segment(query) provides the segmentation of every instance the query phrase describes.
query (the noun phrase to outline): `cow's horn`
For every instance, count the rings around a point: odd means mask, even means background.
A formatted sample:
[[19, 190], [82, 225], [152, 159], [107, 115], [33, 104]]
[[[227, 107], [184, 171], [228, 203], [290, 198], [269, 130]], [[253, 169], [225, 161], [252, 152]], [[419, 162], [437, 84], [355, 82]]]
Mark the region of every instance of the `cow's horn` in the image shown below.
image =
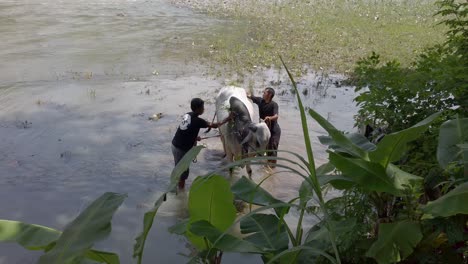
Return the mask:
[[249, 131], [248, 135], [242, 140], [241, 145], [243, 145], [251, 140], [252, 136], [253, 138], [253, 133]]

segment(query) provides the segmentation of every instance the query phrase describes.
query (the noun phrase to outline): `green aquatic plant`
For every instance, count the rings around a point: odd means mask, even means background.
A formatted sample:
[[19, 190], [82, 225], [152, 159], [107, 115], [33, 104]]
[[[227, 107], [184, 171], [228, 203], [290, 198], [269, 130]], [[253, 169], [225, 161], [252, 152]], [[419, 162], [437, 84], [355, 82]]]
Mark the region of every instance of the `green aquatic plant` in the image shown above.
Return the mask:
[[43, 250], [44, 254], [38, 260], [37, 264], [57, 264], [80, 263], [86, 259], [95, 261], [99, 263], [116, 264], [120, 263], [118, 255], [114, 253], [101, 251], [92, 249], [94, 243], [103, 239], [109, 235], [111, 231], [111, 220], [115, 212], [125, 199], [127, 195], [112, 193], [105, 193], [94, 201], [69, 224], [62, 232], [48, 227], [7, 220], [0, 220], [0, 242], [15, 242], [29, 250]]

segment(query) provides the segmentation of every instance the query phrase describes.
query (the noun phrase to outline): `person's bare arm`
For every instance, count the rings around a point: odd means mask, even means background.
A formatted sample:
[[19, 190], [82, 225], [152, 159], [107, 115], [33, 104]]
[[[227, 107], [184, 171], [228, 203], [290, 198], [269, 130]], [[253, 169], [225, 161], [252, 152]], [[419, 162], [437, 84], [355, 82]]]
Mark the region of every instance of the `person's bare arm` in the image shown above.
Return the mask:
[[265, 117], [265, 122], [273, 121], [277, 121], [279, 117], [278, 114], [279, 113], [278, 109], [278, 105], [275, 103], [274, 102], [274, 107], [273, 111], [274, 115]]
[[265, 117], [264, 121], [266, 122], [269, 121], [277, 121], [279, 117], [278, 114], [274, 114], [276, 115], [270, 116]]
[[209, 124], [209, 127], [216, 128], [217, 128], [226, 123], [230, 121], [233, 117], [232, 111], [231, 113], [230, 111], [230, 115], [221, 122], [219, 123], [214, 122]]

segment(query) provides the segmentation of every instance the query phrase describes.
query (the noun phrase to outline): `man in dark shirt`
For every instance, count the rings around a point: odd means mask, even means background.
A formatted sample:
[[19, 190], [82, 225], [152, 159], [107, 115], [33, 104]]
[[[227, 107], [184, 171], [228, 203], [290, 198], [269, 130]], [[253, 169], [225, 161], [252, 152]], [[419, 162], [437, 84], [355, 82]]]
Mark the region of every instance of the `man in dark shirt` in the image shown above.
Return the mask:
[[[216, 128], [229, 121], [230, 119], [229, 117], [224, 120], [220, 123], [212, 123], [198, 117], [204, 113], [204, 101], [199, 98], [195, 98], [191, 100], [191, 106], [192, 112], [186, 113], [183, 117], [183, 119], [178, 128], [172, 141], [172, 151], [174, 158], [175, 166], [191, 148], [196, 145], [196, 142], [202, 140], [198, 135], [200, 128]], [[178, 185], [181, 190], [185, 187], [185, 181], [189, 175], [189, 170], [187, 169], [181, 176]]]
[[[278, 118], [278, 104], [272, 100], [275, 94], [274, 88], [267, 87], [263, 92], [263, 97], [256, 97], [248, 94], [248, 96], [254, 103], [258, 105], [259, 109], [259, 113], [260, 119], [263, 119], [268, 126], [271, 133], [271, 137], [268, 145], [266, 150], [270, 150], [267, 155], [274, 157], [276, 157], [279, 143], [281, 135], [281, 131], [280, 127], [277, 122]], [[274, 160], [269, 160], [270, 167], [274, 168], [276, 163], [276, 159]]]

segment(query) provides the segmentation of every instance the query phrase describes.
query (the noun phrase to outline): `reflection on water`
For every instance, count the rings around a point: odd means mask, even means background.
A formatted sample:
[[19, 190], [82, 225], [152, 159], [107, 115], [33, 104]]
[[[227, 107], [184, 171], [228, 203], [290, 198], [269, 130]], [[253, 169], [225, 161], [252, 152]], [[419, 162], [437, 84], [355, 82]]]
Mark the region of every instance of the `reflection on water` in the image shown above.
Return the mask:
[[[190, 60], [195, 55], [193, 41], [195, 34], [206, 34], [214, 26], [229, 26], [229, 22], [216, 20], [187, 10], [173, 7], [161, 0], [61, 0], [32, 0], [28, 1], [1, 1], [0, 6], [0, 119], [0, 218], [39, 224], [61, 229], [91, 201], [106, 191], [128, 193], [128, 197], [113, 219], [113, 230], [108, 240], [99, 244], [99, 248], [119, 253], [122, 263], [131, 263], [134, 237], [140, 232], [143, 215], [168, 184], [173, 162], [170, 152], [170, 143], [181, 115], [189, 110], [190, 98], [197, 96], [212, 102], [217, 90], [227, 81], [204, 77], [203, 68]], [[188, 260], [178, 253], [188, 255], [191, 250], [184, 238], [167, 233], [167, 228], [187, 216], [186, 204], [187, 194], [183, 193], [177, 196], [171, 195], [159, 212], [146, 246], [145, 260], [160, 263], [179, 263]], [[300, 81], [300, 87], [308, 106], [313, 107], [341, 129], [351, 129], [355, 108], [351, 101], [353, 93], [350, 89], [339, 88], [327, 78], [312, 74]], [[258, 94], [267, 84], [277, 89], [282, 134], [280, 148], [305, 154], [298, 112], [283, 72], [269, 70], [252, 77]], [[194, 177], [218, 169], [223, 163], [219, 138], [211, 138], [202, 142], [208, 147], [198, 156], [198, 163], [192, 165], [189, 186]], [[280, 199], [288, 200], [296, 196], [301, 179], [287, 172], [271, 176], [262, 186]], [[39, 252], [29, 252], [14, 244], [0, 244], [0, 263], [35, 263]], [[310, 121], [309, 126], [318, 164], [326, 161], [325, 149], [315, 137], [325, 132]], [[226, 254], [223, 263], [259, 263], [259, 257]], [[258, 182], [268, 175], [260, 165], [254, 168], [253, 179]], [[211, 119], [215, 109], [212, 104], [207, 104], [204, 118]], [[154, 113], [164, 113], [160, 120], [148, 120]], [[232, 181], [242, 176], [245, 170], [237, 170]], [[294, 214], [289, 221], [294, 222]]]

